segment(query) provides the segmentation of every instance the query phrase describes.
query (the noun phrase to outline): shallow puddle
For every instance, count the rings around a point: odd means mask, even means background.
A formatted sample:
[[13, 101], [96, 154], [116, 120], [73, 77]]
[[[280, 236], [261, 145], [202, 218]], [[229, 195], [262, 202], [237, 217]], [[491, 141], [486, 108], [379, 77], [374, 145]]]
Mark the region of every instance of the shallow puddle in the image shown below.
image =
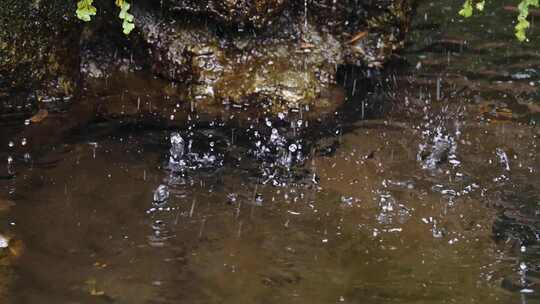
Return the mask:
[[[485, 70], [477, 69], [471, 78], [471, 50], [486, 48], [479, 32], [466, 33], [464, 39], [474, 41], [460, 49], [460, 41], [440, 39], [441, 31], [425, 12], [438, 3], [421, 5], [415, 33], [429, 32], [435, 43], [414, 36], [405, 55], [409, 63], [381, 76], [382, 82], [375, 87], [355, 94], [356, 82], [345, 106], [332, 119], [318, 119], [299, 112], [266, 119], [260, 116], [241, 125], [225, 120], [199, 123], [188, 114], [186, 120], [169, 126], [144, 117], [139, 120], [90, 118], [81, 125], [70, 125], [69, 114], [53, 114], [27, 134], [23, 122], [5, 122], [0, 128], [0, 159], [5, 160], [0, 170], [0, 237], [0, 289], [0, 296], [10, 303], [463, 303], [540, 303], [539, 288], [540, 175], [538, 115], [535, 86], [539, 85], [528, 58], [521, 67], [514, 64], [496, 65], [504, 60], [487, 52]], [[124, 95], [112, 94], [102, 97], [123, 108]], [[513, 45], [500, 31], [489, 37], [496, 42]], [[135, 90], [125, 96], [136, 103], [141, 92]], [[349, 88], [359, 78], [340, 79]], [[513, 64], [524, 51], [512, 49]], [[490, 16], [474, 21], [479, 28]], [[98, 97], [87, 96], [88, 104]]]

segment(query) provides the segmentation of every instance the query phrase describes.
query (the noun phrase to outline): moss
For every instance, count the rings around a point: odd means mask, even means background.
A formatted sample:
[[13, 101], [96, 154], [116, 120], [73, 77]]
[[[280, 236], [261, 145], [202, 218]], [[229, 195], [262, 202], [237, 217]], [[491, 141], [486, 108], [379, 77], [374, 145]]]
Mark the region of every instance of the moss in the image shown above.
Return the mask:
[[37, 1], [5, 0], [0, 2], [0, 78], [3, 83], [1, 90], [5, 90], [4, 94], [9, 96], [16, 92], [23, 92], [27, 95], [38, 95], [44, 97], [72, 94], [73, 85], [65, 85], [76, 75], [78, 64], [77, 26], [72, 17], [75, 6], [71, 1], [59, 0]]

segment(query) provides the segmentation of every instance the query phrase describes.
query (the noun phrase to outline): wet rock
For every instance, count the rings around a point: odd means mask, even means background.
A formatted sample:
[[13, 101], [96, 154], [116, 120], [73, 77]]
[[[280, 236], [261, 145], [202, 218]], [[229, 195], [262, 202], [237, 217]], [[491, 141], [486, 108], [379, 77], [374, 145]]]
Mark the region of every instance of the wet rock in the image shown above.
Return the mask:
[[336, 101], [330, 98], [335, 79], [338, 66], [346, 64], [360, 65], [365, 68], [380, 67], [394, 51], [402, 46], [403, 36], [407, 29], [411, 11], [409, 1], [349, 1], [339, 2], [327, 0], [313, 1], [262, 0], [224, 1], [190, 1], [173, 0], [165, 2], [163, 10], [144, 8], [134, 9], [137, 25], [144, 40], [148, 45], [154, 72], [168, 79], [190, 84], [189, 100], [205, 103], [226, 103], [241, 104], [268, 101], [273, 109], [296, 108], [305, 103], [317, 107], [336, 107]]
[[[380, 67], [403, 43], [403, 36], [407, 30], [411, 11], [409, 0], [349, 0], [345, 1], [323, 0], [164, 0], [159, 2], [141, 1], [133, 4], [132, 12], [135, 16], [136, 30], [126, 39], [118, 28], [117, 9], [111, 1], [95, 1], [100, 13], [85, 28], [75, 17], [75, 2], [59, 0], [43, 1], [9, 1], [0, 2], [0, 103], [3, 107], [20, 108], [28, 104], [28, 99], [46, 101], [67, 98], [73, 96], [78, 78], [83, 79], [91, 90], [93, 79], [104, 79], [108, 83], [116, 72], [135, 72], [149, 65], [155, 74], [187, 87], [181, 98], [195, 103], [220, 107], [224, 104], [241, 105], [262, 104], [272, 112], [308, 105], [312, 108], [334, 109], [343, 101], [342, 94], [335, 94], [337, 68], [342, 65], [354, 65], [369, 68]], [[21, 104], [12, 104], [16, 95], [20, 97]]]
[[209, 15], [225, 23], [234, 24], [239, 24], [250, 23], [259, 27], [271, 24], [272, 20], [282, 12], [285, 7], [289, 4], [290, 0], [230, 0], [226, 1], [218, 0], [167, 0], [165, 4], [170, 10], [185, 13], [192, 13], [202, 15]]
[[46, 101], [51, 98], [59, 98], [71, 96], [74, 90], [74, 83], [78, 70], [78, 32], [79, 28], [74, 17], [75, 2], [61, 0], [39, 1], [24, 1], [6, 0], [0, 2], [0, 104], [3, 111], [7, 108], [21, 108], [30, 96], [34, 99]]

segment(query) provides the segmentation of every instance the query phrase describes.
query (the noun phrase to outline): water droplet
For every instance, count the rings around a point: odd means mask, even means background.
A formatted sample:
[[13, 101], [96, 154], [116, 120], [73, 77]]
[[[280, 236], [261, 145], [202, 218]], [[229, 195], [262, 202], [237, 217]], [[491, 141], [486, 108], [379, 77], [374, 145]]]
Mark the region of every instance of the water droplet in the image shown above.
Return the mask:
[[228, 202], [232, 204], [236, 203], [238, 196], [236, 193], [229, 193], [228, 195], [227, 193], [227, 198]]
[[22, 138], [21, 143], [22, 146], [26, 146], [27, 142], [27, 139], [26, 138]]
[[289, 151], [293, 153], [297, 151], [298, 148], [296, 144], [291, 144], [289, 147]]
[[255, 204], [259, 206], [262, 206], [264, 200], [262, 195], [258, 193], [257, 192], [255, 199]]
[[9, 148], [14, 147], [14, 143], [15, 142], [11, 141], [8, 143], [8, 147], [11, 147]]

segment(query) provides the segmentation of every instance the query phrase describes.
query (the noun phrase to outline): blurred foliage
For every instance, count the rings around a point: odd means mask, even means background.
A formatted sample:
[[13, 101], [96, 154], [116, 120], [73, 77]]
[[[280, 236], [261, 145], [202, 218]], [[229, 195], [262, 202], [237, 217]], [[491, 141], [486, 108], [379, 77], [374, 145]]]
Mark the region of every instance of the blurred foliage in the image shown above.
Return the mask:
[[[127, 35], [133, 30], [135, 26], [133, 22], [134, 16], [129, 13], [130, 3], [125, 0], [115, 0], [115, 4], [120, 10], [119, 17], [122, 21], [123, 32]], [[77, 4], [77, 8], [76, 13], [78, 18], [83, 21], [87, 22], [91, 21], [91, 17], [96, 15], [97, 9], [93, 4], [93, 0], [79, 0]]]
[[[517, 7], [518, 13], [517, 19], [517, 23], [515, 27], [515, 35], [518, 40], [522, 42], [528, 41], [526, 34], [526, 30], [530, 27], [530, 23], [527, 19], [529, 15], [529, 7], [539, 7], [539, 0], [521, 0]], [[470, 0], [465, 0], [461, 10], [459, 12], [460, 15], [467, 18], [473, 15], [473, 10], [483, 11], [485, 4], [485, 0], [478, 1]]]

